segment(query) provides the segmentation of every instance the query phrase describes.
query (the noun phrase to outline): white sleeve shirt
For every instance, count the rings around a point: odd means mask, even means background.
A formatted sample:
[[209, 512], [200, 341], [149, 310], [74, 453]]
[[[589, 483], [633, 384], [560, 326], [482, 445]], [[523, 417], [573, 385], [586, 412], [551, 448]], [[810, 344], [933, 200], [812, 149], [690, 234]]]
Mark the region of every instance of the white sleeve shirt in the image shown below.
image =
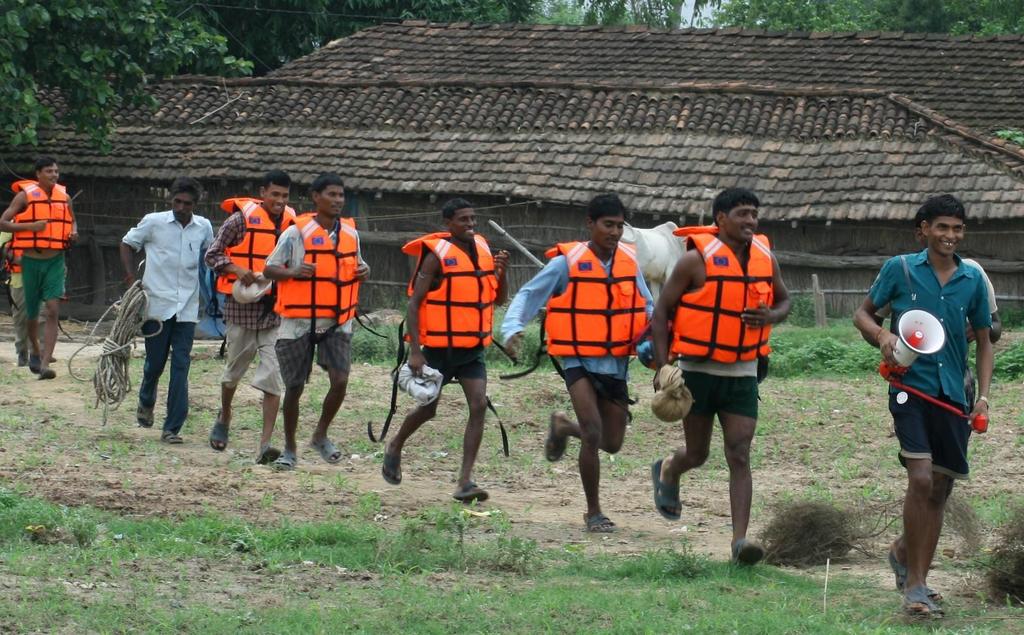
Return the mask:
[[198, 322], [200, 289], [200, 262], [213, 240], [212, 224], [204, 217], [193, 215], [188, 225], [183, 227], [175, 220], [172, 210], [147, 214], [124, 237], [122, 241], [136, 251], [145, 250], [145, 269], [142, 280], [148, 300], [147, 319], [163, 321], [175, 317], [182, 322]]

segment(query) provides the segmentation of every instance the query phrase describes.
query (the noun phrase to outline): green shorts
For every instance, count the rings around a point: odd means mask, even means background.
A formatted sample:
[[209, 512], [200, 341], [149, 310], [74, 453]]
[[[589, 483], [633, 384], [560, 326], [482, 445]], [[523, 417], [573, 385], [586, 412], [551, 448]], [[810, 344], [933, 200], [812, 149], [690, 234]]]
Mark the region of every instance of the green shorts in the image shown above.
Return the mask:
[[683, 378], [693, 397], [691, 413], [710, 416], [723, 412], [757, 419], [758, 414], [758, 387], [756, 377], [727, 377], [692, 371], [683, 370]]
[[40, 303], [63, 297], [65, 290], [65, 261], [64, 252], [47, 259], [37, 259], [23, 254], [22, 261], [22, 273], [26, 316], [30, 320], [37, 320], [41, 309]]

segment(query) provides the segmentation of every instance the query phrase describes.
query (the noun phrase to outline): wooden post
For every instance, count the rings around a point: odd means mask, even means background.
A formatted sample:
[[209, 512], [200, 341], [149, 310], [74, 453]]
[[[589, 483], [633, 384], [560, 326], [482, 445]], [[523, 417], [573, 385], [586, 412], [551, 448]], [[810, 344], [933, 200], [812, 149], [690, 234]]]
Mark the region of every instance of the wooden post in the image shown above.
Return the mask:
[[814, 305], [815, 321], [816, 327], [821, 328], [827, 327], [827, 323], [825, 307], [825, 300], [824, 293], [820, 285], [818, 275], [813, 273], [811, 277], [812, 283], [813, 299]]

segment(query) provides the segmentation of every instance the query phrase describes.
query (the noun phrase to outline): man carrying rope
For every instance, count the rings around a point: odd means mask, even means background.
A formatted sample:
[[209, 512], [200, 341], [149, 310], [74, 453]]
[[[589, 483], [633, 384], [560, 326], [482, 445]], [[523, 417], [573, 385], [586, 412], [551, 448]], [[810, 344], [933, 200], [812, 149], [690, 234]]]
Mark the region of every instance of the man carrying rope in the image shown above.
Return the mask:
[[351, 337], [358, 304], [359, 285], [369, 274], [369, 267], [362, 259], [354, 219], [344, 216], [345, 194], [343, 181], [337, 174], [326, 173], [317, 177], [312, 184], [313, 213], [300, 216], [281, 235], [276, 247], [266, 260], [264, 274], [267, 278], [279, 282], [275, 309], [282, 318], [275, 347], [285, 388], [283, 415], [285, 430], [285, 450], [273, 464], [277, 469], [290, 470], [297, 466], [297, 431], [300, 399], [312, 369], [313, 358], [328, 374], [331, 386], [324, 398], [317, 427], [312, 436], [311, 445], [327, 463], [337, 464], [343, 454], [327, 436], [328, 429], [345, 399], [351, 364]]
[[162, 442], [180, 445], [183, 441], [179, 434], [188, 414], [188, 376], [195, 329], [199, 316], [200, 261], [213, 240], [212, 225], [206, 218], [193, 214], [194, 209], [201, 196], [201, 187], [196, 180], [188, 177], [179, 177], [170, 184], [171, 210], [147, 214], [123, 237], [119, 252], [128, 284], [134, 283], [136, 268], [133, 263], [133, 252], [145, 250], [145, 267], [142, 282], [148, 301], [146, 321], [143, 327], [146, 353], [137, 411], [138, 426], [149, 428], [153, 425], [158, 383], [170, 355], [171, 367], [167, 398], [167, 410], [161, 437]]
[[[0, 231], [13, 232], [13, 238], [9, 247], [20, 262], [22, 273], [24, 311], [27, 319], [27, 334], [31, 351], [28, 362], [31, 371], [39, 375], [39, 379], [54, 379], [57, 373], [49, 367], [56, 344], [59, 326], [59, 300], [64, 295], [66, 271], [64, 253], [77, 238], [77, 225], [72, 212], [71, 201], [64, 186], [58, 184], [59, 170], [56, 160], [51, 157], [40, 157], [34, 164], [36, 181], [25, 180], [14, 183], [16, 196], [0, 218]], [[39, 347], [38, 320], [42, 303], [46, 306], [47, 315], [44, 332], [44, 346]]]
[[227, 446], [233, 399], [239, 382], [258, 352], [259, 363], [252, 380], [252, 386], [263, 393], [262, 405], [263, 427], [256, 455], [256, 464], [268, 464], [280, 457], [280, 451], [270, 445], [283, 390], [275, 347], [280, 318], [274, 310], [276, 295], [273, 286], [255, 302], [243, 303], [236, 301], [232, 293], [235, 284], [254, 285], [262, 275], [266, 259], [274, 249], [281, 234], [294, 223], [296, 215], [293, 209], [287, 206], [291, 183], [290, 177], [284, 171], [272, 170], [263, 177], [258, 198], [231, 198], [222, 202], [221, 207], [231, 215], [223, 224], [205, 257], [206, 264], [219, 275], [216, 287], [217, 292], [225, 294], [224, 316], [227, 326], [224, 370], [221, 379], [221, 409], [210, 433], [209, 443], [214, 450], [223, 451]]
[[614, 454], [621, 450], [629, 420], [627, 376], [628, 361], [648, 322], [654, 303], [638, 264], [633, 246], [620, 243], [627, 213], [621, 199], [613, 193], [596, 196], [588, 205], [586, 226], [590, 233], [590, 241], [558, 244], [547, 252], [550, 262], [516, 294], [505, 316], [501, 329], [507, 348], [514, 357], [521, 347], [523, 327], [547, 304], [546, 329], [548, 354], [561, 357], [566, 385], [578, 422], [573, 422], [562, 412], [552, 414], [545, 450], [546, 460], [557, 461], [563, 456], [569, 436], [580, 438], [579, 468], [587, 505], [584, 521], [586, 531], [604, 533], [615, 531], [615, 525], [601, 510], [599, 498], [600, 467], [598, 450]]
[[[900, 444], [899, 460], [906, 468], [908, 480], [903, 512], [903, 533], [893, 544], [888, 558], [903, 596], [903, 611], [912, 616], [942, 616], [941, 596], [927, 586], [927, 576], [941, 531], [945, 506], [956, 480], [968, 478], [967, 445], [972, 431], [966, 420], [941, 405], [972, 415], [989, 414], [988, 398], [993, 368], [993, 354], [990, 330], [993, 318], [986, 287], [979, 269], [967, 265], [955, 252], [965, 233], [966, 210], [960, 201], [949, 194], [928, 198], [919, 212], [919, 230], [928, 247], [922, 252], [891, 258], [885, 263], [860, 308], [854, 313], [854, 323], [864, 337], [877, 341], [886, 363], [899, 367], [893, 353], [899, 337], [894, 333], [899, 316], [909, 309], [924, 309], [939, 319], [945, 329], [945, 345], [937, 354], [919, 356], [901, 378], [908, 390], [889, 389], [889, 407]], [[968, 357], [968, 326], [973, 329], [977, 346], [976, 365], [979, 395], [973, 404], [967, 400], [963, 386]], [[882, 327], [874, 320], [880, 306], [892, 305], [891, 331]], [[910, 393], [912, 389], [932, 398], [936, 403]]]

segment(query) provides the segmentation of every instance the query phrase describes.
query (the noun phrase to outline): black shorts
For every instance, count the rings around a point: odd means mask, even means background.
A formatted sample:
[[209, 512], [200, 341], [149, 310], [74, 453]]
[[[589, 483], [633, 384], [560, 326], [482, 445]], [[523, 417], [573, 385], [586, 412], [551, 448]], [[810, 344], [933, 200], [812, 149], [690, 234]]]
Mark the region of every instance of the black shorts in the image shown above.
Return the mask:
[[442, 386], [460, 379], [486, 379], [486, 367], [484, 361], [484, 346], [467, 349], [463, 348], [440, 348], [420, 347], [427, 365], [441, 372], [444, 378]]
[[615, 402], [627, 407], [629, 403], [628, 385], [626, 381], [615, 376], [588, 372], [581, 366], [564, 369], [566, 388], [570, 387], [578, 380], [586, 378], [591, 382], [599, 399]]
[[[934, 471], [958, 479], [966, 479], [969, 473], [967, 457], [967, 448], [971, 430], [968, 420], [909, 393], [899, 392], [890, 395], [889, 408], [893, 417], [896, 435], [900, 443], [899, 461], [905, 466], [905, 459], [931, 459]], [[951, 403], [944, 397], [939, 398], [960, 409], [960, 405]], [[900, 395], [906, 395], [906, 401], [900, 404]]]

